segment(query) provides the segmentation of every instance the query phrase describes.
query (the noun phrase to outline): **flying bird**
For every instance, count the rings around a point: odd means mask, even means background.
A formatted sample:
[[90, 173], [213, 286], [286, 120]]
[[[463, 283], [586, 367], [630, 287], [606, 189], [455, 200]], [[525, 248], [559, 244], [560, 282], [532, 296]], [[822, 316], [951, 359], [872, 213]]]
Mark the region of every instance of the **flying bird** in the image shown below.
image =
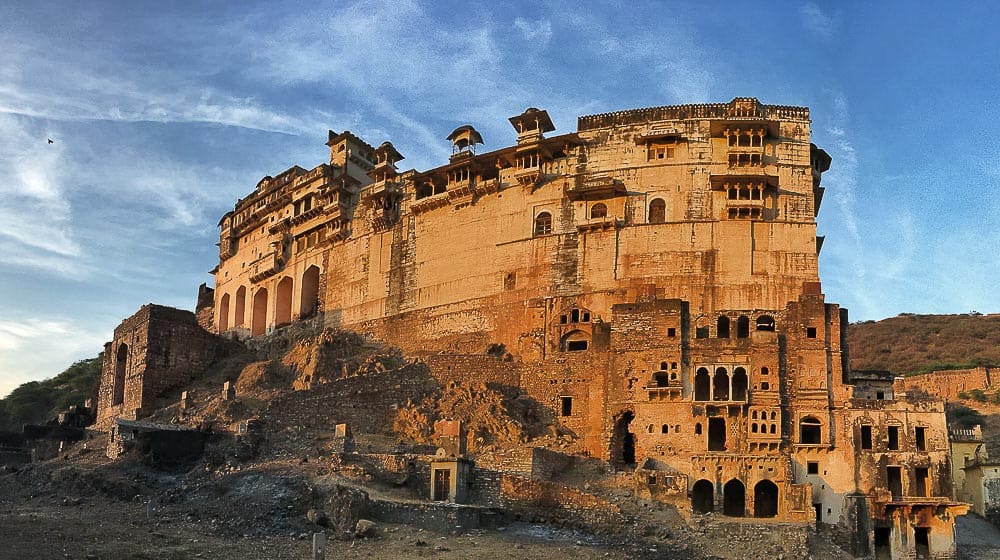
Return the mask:
[[50, 137], [48, 140], [48, 144], [53, 144], [54, 142]]

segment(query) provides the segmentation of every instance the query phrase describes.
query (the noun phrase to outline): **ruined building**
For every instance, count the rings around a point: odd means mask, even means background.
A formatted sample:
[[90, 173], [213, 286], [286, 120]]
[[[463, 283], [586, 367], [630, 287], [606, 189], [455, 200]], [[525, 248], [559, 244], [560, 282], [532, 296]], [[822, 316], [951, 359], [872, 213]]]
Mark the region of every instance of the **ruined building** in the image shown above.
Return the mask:
[[[219, 263], [215, 270], [214, 331], [233, 338], [257, 337], [303, 319], [364, 333], [411, 351], [435, 351], [437, 364], [501, 347], [513, 360], [507, 368], [462, 371], [466, 378], [516, 386], [549, 408], [592, 454], [635, 474], [649, 496], [678, 504], [687, 511], [820, 523], [839, 528], [857, 555], [954, 557], [953, 517], [966, 507], [953, 501], [943, 404], [909, 394], [891, 378], [851, 375], [844, 345], [847, 311], [825, 301], [816, 264], [823, 240], [815, 224], [823, 197], [821, 175], [832, 163], [826, 152], [810, 143], [810, 120], [807, 108], [765, 105], [750, 97], [726, 103], [656, 107], [579, 117], [577, 131], [556, 135], [547, 111], [531, 108], [510, 119], [516, 143], [483, 153], [481, 133], [468, 124], [451, 132], [452, 154], [446, 164], [424, 171], [398, 169], [403, 156], [389, 141], [374, 147], [350, 132], [329, 133], [330, 161], [308, 170], [296, 166], [262, 181], [220, 220]], [[110, 347], [105, 372], [130, 380], [128, 356]], [[142, 404], [118, 395], [116, 381], [101, 397], [131, 410]]]

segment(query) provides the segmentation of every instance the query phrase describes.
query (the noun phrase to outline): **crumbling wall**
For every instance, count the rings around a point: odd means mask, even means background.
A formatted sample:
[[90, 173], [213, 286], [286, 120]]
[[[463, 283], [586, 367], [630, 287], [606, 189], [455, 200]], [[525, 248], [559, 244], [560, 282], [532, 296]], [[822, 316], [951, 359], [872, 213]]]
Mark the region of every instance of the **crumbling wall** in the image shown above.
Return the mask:
[[957, 400], [959, 393], [967, 392], [976, 389], [984, 390], [990, 387], [992, 379], [992, 368], [981, 366], [971, 369], [933, 371], [928, 373], [905, 377], [905, 383], [907, 390], [918, 389], [928, 394], [947, 400]]

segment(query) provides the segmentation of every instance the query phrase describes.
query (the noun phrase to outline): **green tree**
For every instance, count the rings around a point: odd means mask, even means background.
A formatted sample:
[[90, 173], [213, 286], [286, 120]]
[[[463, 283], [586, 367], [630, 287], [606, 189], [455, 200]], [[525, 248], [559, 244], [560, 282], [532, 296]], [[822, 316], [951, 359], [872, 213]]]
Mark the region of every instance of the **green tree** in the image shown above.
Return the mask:
[[42, 424], [73, 404], [82, 404], [88, 399], [96, 399], [97, 391], [99, 387], [102, 364], [102, 356], [76, 362], [55, 377], [41, 381], [28, 382], [16, 388], [5, 398], [0, 401], [0, 430], [8, 430], [19, 431], [24, 424]]

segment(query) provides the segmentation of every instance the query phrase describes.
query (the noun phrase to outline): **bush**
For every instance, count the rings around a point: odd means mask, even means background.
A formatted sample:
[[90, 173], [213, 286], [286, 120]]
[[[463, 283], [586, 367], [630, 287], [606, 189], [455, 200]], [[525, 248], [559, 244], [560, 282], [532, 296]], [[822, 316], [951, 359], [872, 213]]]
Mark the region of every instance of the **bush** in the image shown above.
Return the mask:
[[965, 428], [971, 428], [976, 425], [980, 425], [984, 423], [984, 418], [978, 411], [969, 407], [961, 405], [952, 406], [948, 405], [946, 413], [948, 424], [954, 426], [959, 426]]
[[76, 362], [54, 378], [41, 381], [34, 381], [23, 384], [16, 388], [5, 398], [0, 401], [0, 430], [20, 431], [24, 424], [43, 424], [73, 404], [81, 404], [88, 399], [96, 399], [102, 366], [102, 357], [98, 357]]
[[983, 390], [979, 389], [974, 389], [969, 392], [972, 399], [978, 402], [987, 402], [987, 398]]

